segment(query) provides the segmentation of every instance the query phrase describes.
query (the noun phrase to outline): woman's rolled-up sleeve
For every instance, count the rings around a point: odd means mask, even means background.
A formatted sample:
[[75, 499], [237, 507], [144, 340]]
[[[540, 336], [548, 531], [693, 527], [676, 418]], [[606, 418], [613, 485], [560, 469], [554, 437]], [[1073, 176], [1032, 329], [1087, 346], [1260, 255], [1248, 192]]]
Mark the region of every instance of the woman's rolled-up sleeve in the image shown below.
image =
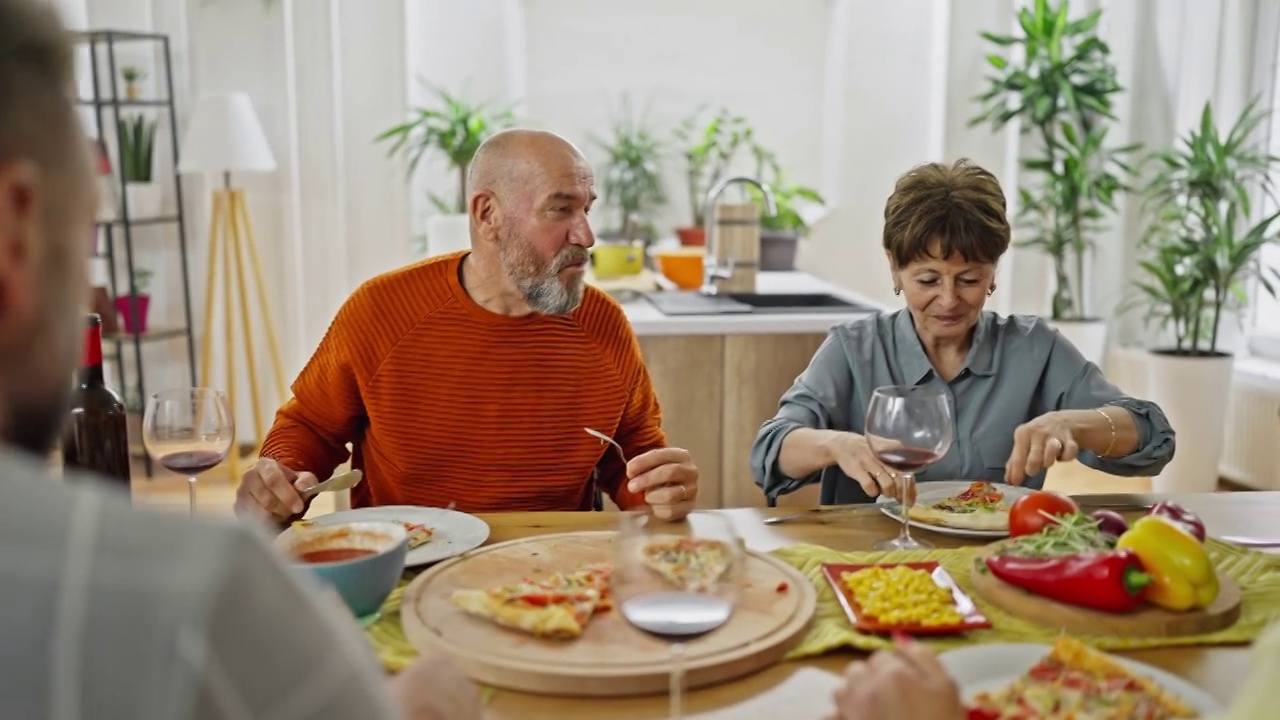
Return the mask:
[[784, 438], [792, 431], [798, 428], [849, 430], [848, 405], [852, 396], [853, 376], [847, 353], [837, 331], [833, 330], [816, 352], [809, 365], [780, 399], [778, 410], [774, 417], [763, 423], [751, 448], [750, 460], [756, 483], [771, 498], [792, 492], [819, 479], [821, 471], [804, 478], [789, 478], [778, 470], [778, 458]]
[[1103, 458], [1092, 452], [1082, 450], [1079, 457], [1082, 463], [1103, 472], [1120, 476], [1153, 476], [1159, 474], [1175, 454], [1175, 433], [1163, 411], [1155, 403], [1128, 396], [1107, 380], [1096, 365], [1089, 361], [1069, 342], [1058, 336], [1050, 362], [1050, 378], [1063, 378], [1061, 382], [1045, 383], [1050, 387], [1057, 387], [1056, 400], [1050, 404], [1055, 409], [1097, 409], [1109, 405], [1121, 407], [1129, 411], [1135, 422], [1139, 433], [1139, 443], [1134, 451], [1125, 456]]

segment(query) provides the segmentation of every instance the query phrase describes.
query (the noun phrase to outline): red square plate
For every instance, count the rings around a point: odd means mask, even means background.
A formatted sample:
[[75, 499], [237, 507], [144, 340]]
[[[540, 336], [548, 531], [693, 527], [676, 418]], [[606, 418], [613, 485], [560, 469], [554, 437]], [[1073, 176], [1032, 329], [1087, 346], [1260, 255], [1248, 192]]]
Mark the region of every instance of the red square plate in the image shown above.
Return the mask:
[[964, 618], [963, 622], [951, 625], [931, 626], [883, 624], [864, 614], [851, 593], [840, 579], [843, 574], [878, 565], [877, 564], [851, 564], [823, 563], [823, 572], [839, 599], [854, 627], [860, 631], [874, 633], [887, 633], [896, 632], [915, 635], [929, 635], [950, 634], [992, 627], [991, 623], [981, 612], [973, 601], [954, 581], [947, 571], [936, 562], [916, 562], [912, 563], [892, 563], [878, 564], [886, 568], [900, 565], [929, 572], [936, 584], [950, 590], [959, 612]]

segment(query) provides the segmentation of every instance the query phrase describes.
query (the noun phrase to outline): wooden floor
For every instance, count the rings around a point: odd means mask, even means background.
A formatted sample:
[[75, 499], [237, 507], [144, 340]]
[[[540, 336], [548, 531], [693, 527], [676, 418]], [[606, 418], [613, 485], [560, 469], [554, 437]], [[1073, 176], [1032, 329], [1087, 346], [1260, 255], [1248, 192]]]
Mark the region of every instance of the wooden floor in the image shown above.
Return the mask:
[[[1074, 462], [1053, 467], [1046, 482], [1046, 488], [1068, 493], [1147, 492], [1151, 490], [1150, 478], [1127, 478], [1111, 476]], [[186, 479], [157, 467], [153, 477], [148, 480], [140, 463], [135, 469], [133, 484], [134, 504], [166, 511], [188, 512], [188, 489]], [[228, 466], [224, 465], [209, 471], [197, 481], [197, 511], [202, 514], [231, 516], [236, 484], [232, 482]], [[332, 494], [321, 494], [313, 503], [308, 516], [332, 512], [334, 507]]]

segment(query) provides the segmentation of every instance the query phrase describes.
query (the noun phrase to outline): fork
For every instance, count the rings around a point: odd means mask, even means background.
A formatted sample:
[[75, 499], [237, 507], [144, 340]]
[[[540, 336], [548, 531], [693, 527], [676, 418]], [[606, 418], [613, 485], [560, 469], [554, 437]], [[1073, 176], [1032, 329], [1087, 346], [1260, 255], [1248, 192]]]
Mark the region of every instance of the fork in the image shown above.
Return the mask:
[[585, 432], [599, 439], [612, 445], [617, 451], [622, 460], [624, 466], [630, 463], [622, 447], [616, 441], [606, 434], [590, 428], [584, 428]]

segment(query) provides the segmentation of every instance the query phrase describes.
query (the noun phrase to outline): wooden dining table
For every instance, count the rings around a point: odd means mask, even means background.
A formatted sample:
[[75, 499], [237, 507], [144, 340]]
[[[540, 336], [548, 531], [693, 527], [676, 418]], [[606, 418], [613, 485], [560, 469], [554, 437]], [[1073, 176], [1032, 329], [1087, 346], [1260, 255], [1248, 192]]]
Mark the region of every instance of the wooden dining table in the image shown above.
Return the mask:
[[[853, 650], [833, 652], [817, 658], [785, 662], [734, 681], [687, 692], [684, 704], [685, 717], [704, 719], [783, 717], [799, 720], [826, 718], [833, 708], [832, 696], [848, 663], [867, 654]], [[851, 512], [771, 525], [763, 523], [766, 518], [797, 513], [795, 508], [757, 509], [724, 509], [749, 549], [766, 552], [797, 543], [819, 544], [840, 551], [870, 551], [874, 542], [898, 533], [900, 523], [877, 512]], [[647, 719], [668, 717], [667, 697], [581, 698], [536, 695], [500, 689], [488, 700], [486, 717], [492, 720], [529, 720], [548, 717], [556, 720]], [[1124, 496], [1149, 502], [1170, 498], [1201, 516], [1210, 535], [1280, 539], [1280, 492], [1238, 492], [1230, 493]], [[1173, 647], [1116, 652], [1121, 655], [1171, 671], [1227, 703], [1238, 692], [1250, 670], [1250, 647], [1241, 645]], [[487, 544], [547, 534], [616, 529], [616, 512], [516, 513], [477, 514], [492, 528]], [[972, 540], [913, 529], [913, 533], [942, 549], [977, 544]], [[1280, 547], [1258, 547], [1263, 552], [1280, 552]]]

